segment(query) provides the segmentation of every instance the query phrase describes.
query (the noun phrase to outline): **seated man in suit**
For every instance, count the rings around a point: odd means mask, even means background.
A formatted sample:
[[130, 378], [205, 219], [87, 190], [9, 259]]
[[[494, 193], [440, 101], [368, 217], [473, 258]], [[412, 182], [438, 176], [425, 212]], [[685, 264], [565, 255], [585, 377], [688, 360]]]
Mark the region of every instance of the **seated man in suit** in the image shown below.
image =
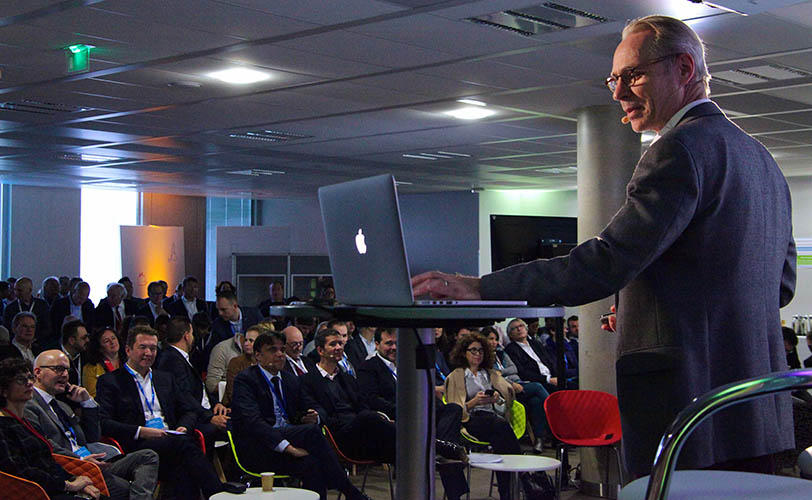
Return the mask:
[[286, 339], [285, 350], [286, 358], [286, 362], [284, 370], [297, 376], [303, 375], [315, 369], [315, 363], [310, 359], [302, 354], [304, 343], [302, 332], [295, 326], [289, 326], [282, 330], [282, 332]]
[[123, 326], [124, 318], [136, 313], [137, 308], [134, 303], [123, 301], [126, 294], [126, 288], [120, 283], [115, 282], [107, 284], [107, 296], [100, 301], [94, 312], [94, 329], [109, 327], [113, 329], [120, 338], [123, 334], [122, 332]]
[[[25, 405], [25, 418], [53, 445], [55, 453], [84, 459], [100, 466], [112, 498], [116, 500], [151, 500], [157, 483], [158, 469], [158, 456], [153, 450], [138, 450], [122, 456], [115, 447], [98, 442], [100, 435], [99, 410], [98, 405], [83, 387], [68, 384], [69, 359], [59, 349], [42, 352], [36, 359], [34, 369], [35, 381], [33, 397]], [[70, 406], [57, 400], [55, 396], [62, 395], [82, 407], [81, 419], [74, 413]]]
[[318, 426], [319, 416], [316, 411], [305, 406], [302, 400], [299, 381], [296, 377], [282, 370], [286, 360], [284, 352], [285, 337], [276, 331], [260, 335], [254, 343], [255, 354], [258, 364], [239, 373], [235, 378], [232, 402], [233, 434], [238, 455], [249, 470], [261, 471], [270, 470], [283, 474], [290, 474], [302, 479], [304, 488], [317, 492], [322, 500], [326, 500], [326, 488], [336, 488], [347, 496], [348, 500], [359, 500], [369, 498], [355, 488], [349, 481], [330, 446]]
[[161, 355], [155, 363], [155, 369], [173, 374], [176, 388], [183, 393], [191, 395], [199, 406], [199, 419], [197, 427], [204, 434], [207, 450], [213, 450], [213, 444], [215, 440], [228, 440], [225, 431], [228, 420], [228, 409], [218, 402], [214, 403], [209, 398], [202, 376], [193, 366], [190, 359], [190, 353], [194, 343], [193, 328], [189, 319], [185, 316], [171, 316], [167, 329], [166, 345]]
[[97, 385], [97, 398], [100, 408], [102, 433], [117, 440], [126, 452], [144, 449], [151, 449], [157, 452], [160, 458], [159, 479], [174, 483], [176, 498], [186, 500], [199, 500], [201, 490], [206, 498], [220, 491], [243, 492], [246, 486], [220, 482], [214, 469], [189, 434], [197, 420], [199, 404], [189, 395], [179, 391], [171, 374], [151, 369], [158, 347], [157, 331], [149, 327], [139, 326], [129, 330], [126, 345], [127, 361], [124, 367], [99, 377]]
[[187, 316], [190, 320], [197, 312], [207, 312], [207, 306], [205, 300], [198, 298], [199, 285], [197, 279], [193, 276], [186, 276], [181, 283], [182, 295], [165, 308], [171, 316]]
[[[397, 330], [390, 328], [378, 328], [373, 331], [377, 354], [360, 365], [358, 372], [358, 384], [369, 408], [384, 413], [393, 420], [396, 416], [397, 368], [396, 363], [397, 341]], [[465, 479], [462, 464], [468, 459], [464, 448], [456, 443], [460, 438], [462, 411], [461, 406], [454, 404], [445, 404], [440, 400], [436, 400], [437, 440], [437, 452], [441, 457], [459, 460], [456, 465], [448, 462], [438, 462], [440, 475], [449, 500], [457, 500], [469, 490]]]
[[70, 361], [70, 370], [68, 374], [69, 382], [73, 385], [81, 385], [84, 356], [90, 337], [85, 324], [79, 320], [73, 320], [65, 323], [62, 328], [62, 335], [61, 350], [67, 357]]
[[223, 291], [218, 294], [216, 302], [218, 317], [213, 321], [211, 339], [208, 346], [213, 346], [222, 341], [233, 337], [238, 333], [244, 333], [248, 327], [255, 325], [264, 319], [257, 309], [250, 307], [244, 307], [239, 305], [237, 297], [235, 293], [228, 291]]
[[154, 327], [156, 318], [160, 315], [168, 315], [168, 312], [163, 308], [162, 303], [165, 291], [163, 287], [159, 281], [154, 281], [149, 284], [147, 289], [148, 295], [148, 300], [136, 313], [136, 315], [145, 317], [149, 319], [150, 325]]
[[[72, 287], [70, 295], [61, 298], [54, 301], [50, 311], [51, 317], [51, 327], [58, 341], [66, 315], [80, 320], [87, 325], [93, 325], [95, 308], [93, 302], [88, 298], [90, 293], [90, 285], [86, 282], [82, 281], [79, 278]], [[57, 347], [55, 345], [45, 347]]]
[[375, 355], [376, 351], [376, 343], [374, 337], [376, 328], [364, 325], [358, 327], [355, 333], [347, 342], [345, 349], [346, 354], [353, 366], [360, 369], [361, 364], [367, 359]]
[[355, 378], [339, 368], [339, 362], [344, 358], [343, 341], [340, 333], [333, 329], [324, 329], [316, 335], [316, 348], [321, 358], [315, 369], [300, 377], [303, 389], [304, 407], [317, 409], [321, 423], [328, 426], [339, 447], [347, 456], [358, 459], [365, 459], [390, 464], [394, 463], [396, 451], [396, 429], [394, 423], [367, 409], [361, 401], [358, 384]]
[[16, 314], [13, 319], [11, 330], [13, 334], [10, 345], [18, 350], [21, 356], [33, 363], [35, 356], [41, 352], [39, 345], [35, 340], [36, 321], [36, 317], [32, 312], [23, 311]]
[[25, 311], [33, 313], [36, 317], [36, 330], [35, 335], [40, 345], [47, 347], [56, 347], [59, 337], [58, 330], [54, 332], [50, 324], [50, 307], [46, 301], [33, 296], [33, 283], [31, 279], [27, 277], [21, 277], [15, 282], [14, 287], [16, 300], [6, 305], [3, 311], [3, 323], [7, 329], [11, 330], [12, 324], [12, 320], [17, 313]]
[[517, 318], [510, 321], [508, 325], [508, 334], [511, 341], [504, 349], [516, 365], [519, 377], [522, 380], [541, 383], [549, 393], [555, 391], [558, 384], [554, 361], [549, 355], [543, 344], [538, 340], [528, 338], [528, 331], [526, 323], [521, 319]]

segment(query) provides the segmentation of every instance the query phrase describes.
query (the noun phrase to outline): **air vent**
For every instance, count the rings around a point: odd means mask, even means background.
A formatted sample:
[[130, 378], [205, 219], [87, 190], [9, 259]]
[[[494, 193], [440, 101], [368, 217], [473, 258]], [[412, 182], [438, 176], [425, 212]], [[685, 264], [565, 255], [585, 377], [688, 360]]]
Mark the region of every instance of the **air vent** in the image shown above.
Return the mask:
[[467, 158], [472, 155], [467, 154], [450, 152], [444, 151], [438, 151], [435, 153], [422, 152], [414, 153], [410, 153], [402, 154], [402, 157], [407, 158], [427, 160], [450, 159]]
[[66, 113], [75, 113], [89, 111], [95, 108], [47, 102], [26, 99], [16, 102], [0, 102], [0, 109], [22, 112], [52, 115]]
[[227, 172], [228, 174], [239, 175], [252, 176], [256, 177], [263, 176], [268, 176], [285, 174], [285, 171], [279, 171], [264, 169], [244, 169], [246, 170], [231, 171]]
[[307, 135], [268, 130], [262, 131], [250, 131], [239, 133], [229, 134], [229, 137], [241, 139], [268, 142], [281, 142], [307, 138], [311, 138], [314, 136]]
[[540, 5], [510, 10], [473, 18], [468, 18], [469, 21], [494, 27], [527, 36], [535, 36], [550, 32], [582, 27], [607, 22], [609, 19], [599, 15], [552, 2], [547, 2]]
[[770, 80], [785, 80], [809, 77], [810, 73], [778, 65], [764, 65], [754, 67], [744, 68], [741, 70], [750, 74], [754, 74]]
[[740, 70], [725, 70], [727, 71], [713, 72], [713, 80], [742, 85], [748, 85], [766, 82], [768, 80], [755, 74]]

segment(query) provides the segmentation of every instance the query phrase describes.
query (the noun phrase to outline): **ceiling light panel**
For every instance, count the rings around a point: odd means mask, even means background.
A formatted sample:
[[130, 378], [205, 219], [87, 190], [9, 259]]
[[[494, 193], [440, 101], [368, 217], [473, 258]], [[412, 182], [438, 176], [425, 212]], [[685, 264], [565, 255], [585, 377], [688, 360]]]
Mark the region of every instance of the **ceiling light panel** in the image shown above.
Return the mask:
[[270, 78], [270, 74], [249, 68], [241, 67], [236, 67], [227, 69], [206, 74], [207, 76], [230, 84], [239, 85], [245, 85], [260, 82]]

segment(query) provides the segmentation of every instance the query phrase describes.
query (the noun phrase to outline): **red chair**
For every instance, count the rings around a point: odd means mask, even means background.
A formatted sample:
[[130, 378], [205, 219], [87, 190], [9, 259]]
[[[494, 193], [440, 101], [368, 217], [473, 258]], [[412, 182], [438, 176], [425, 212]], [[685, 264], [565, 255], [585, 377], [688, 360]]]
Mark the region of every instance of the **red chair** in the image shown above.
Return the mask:
[[[620, 482], [623, 483], [623, 474], [620, 454], [615, 444], [621, 442], [622, 434], [618, 402], [615, 396], [601, 391], [581, 390], [564, 390], [551, 393], [544, 403], [545, 412], [552, 435], [561, 443], [557, 448], [557, 457], [560, 461], [565, 454], [567, 446], [604, 447], [612, 449], [616, 453]], [[560, 494], [562, 472], [557, 475], [557, 492]]]

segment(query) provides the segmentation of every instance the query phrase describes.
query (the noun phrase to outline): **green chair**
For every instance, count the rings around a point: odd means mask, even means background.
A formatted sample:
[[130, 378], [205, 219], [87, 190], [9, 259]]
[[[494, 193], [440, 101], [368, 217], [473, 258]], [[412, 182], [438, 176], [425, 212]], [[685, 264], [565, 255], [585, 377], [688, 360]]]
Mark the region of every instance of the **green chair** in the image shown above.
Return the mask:
[[[231, 430], [227, 430], [227, 432], [229, 443], [235, 462], [240, 470], [245, 473], [245, 475], [258, 478], [261, 478], [261, 473], [257, 472], [253, 472], [246, 469], [241, 463], [238, 457]], [[291, 475], [279, 475], [275, 475], [275, 479], [291, 479]]]

